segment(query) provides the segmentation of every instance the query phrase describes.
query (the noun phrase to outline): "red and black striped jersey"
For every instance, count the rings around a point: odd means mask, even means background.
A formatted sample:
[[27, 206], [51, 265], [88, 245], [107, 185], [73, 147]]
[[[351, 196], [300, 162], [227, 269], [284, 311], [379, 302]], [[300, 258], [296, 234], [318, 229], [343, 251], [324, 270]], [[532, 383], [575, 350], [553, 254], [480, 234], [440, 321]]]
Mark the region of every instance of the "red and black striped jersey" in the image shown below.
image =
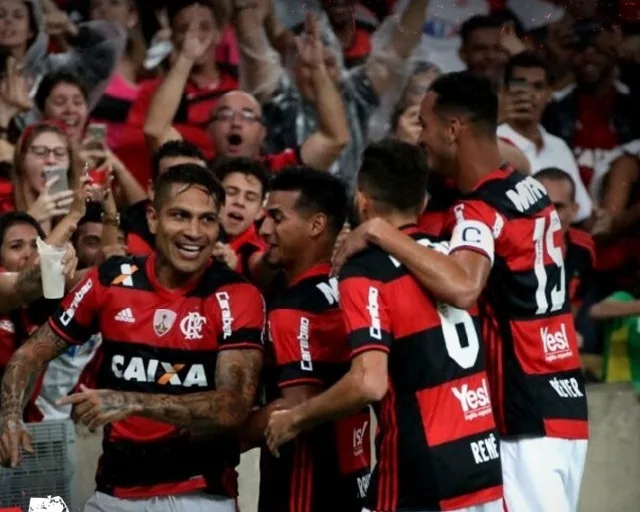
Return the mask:
[[238, 256], [238, 262], [235, 270], [250, 280], [252, 279], [250, 265], [251, 258], [258, 253], [264, 252], [266, 245], [262, 238], [259, 235], [258, 230], [255, 224], [251, 224], [251, 226], [243, 233], [229, 241], [229, 245]]
[[[366, 503], [368, 509], [389, 512], [402, 511], [449, 510], [469, 507], [500, 499], [502, 495], [502, 479], [498, 436], [493, 416], [480, 336], [480, 323], [476, 310], [468, 312], [435, 302], [403, 265], [379, 248], [372, 248], [350, 259], [341, 271], [339, 286], [340, 299], [353, 357], [366, 351], [379, 350], [388, 353], [389, 388], [384, 398], [374, 406], [379, 426], [376, 444], [377, 464], [371, 477]], [[421, 244], [446, 252], [445, 246], [433, 243], [413, 226], [403, 229]]]
[[[580, 368], [576, 332], [568, 295], [564, 251], [564, 240], [558, 215], [541, 184], [532, 177], [526, 177], [514, 170], [498, 169], [488, 175], [453, 208], [452, 252], [462, 249], [474, 250], [484, 254], [492, 261], [492, 269], [480, 304], [484, 311], [484, 337], [494, 410], [501, 433], [508, 436], [522, 435], [582, 439], [588, 438], [586, 393]], [[484, 237], [493, 240], [494, 247], [486, 249], [475, 242]]]
[[[155, 276], [155, 257], [114, 257], [90, 272], [63, 301], [48, 323], [55, 332], [70, 344], [82, 344], [98, 331], [103, 337], [96, 382], [98, 387], [123, 391], [177, 395], [214, 390], [218, 356], [223, 350], [263, 349], [264, 303], [257, 289], [221, 263], [212, 262], [201, 277], [181, 289], [168, 290], [160, 285]], [[239, 446], [235, 435], [221, 435], [205, 440], [194, 440], [181, 429], [165, 423], [134, 416], [105, 426], [103, 449], [96, 478], [97, 490], [122, 498], [145, 498], [161, 495], [174, 495], [202, 490], [217, 495], [233, 497], [237, 492], [235, 468], [239, 462]]]
[[[280, 448], [280, 458], [273, 457], [267, 449], [262, 450], [259, 512], [326, 512], [337, 507], [343, 512], [361, 512], [370, 476], [371, 459], [369, 407], [359, 413], [319, 426]], [[349, 370], [350, 351], [343, 317], [339, 307], [337, 278], [329, 279], [330, 268], [329, 264], [321, 264], [309, 270], [295, 280], [269, 304], [268, 321], [269, 342], [266, 348], [272, 363], [266, 366], [267, 399], [271, 401], [279, 397], [281, 389], [301, 385], [313, 385], [322, 390], [329, 388]]]
[[588, 232], [574, 228], [569, 228], [565, 237], [566, 246], [565, 251], [565, 277], [567, 281], [567, 288], [572, 305], [576, 307], [580, 306], [587, 291], [590, 279], [594, 270], [596, 257], [595, 252], [595, 243], [592, 237]]

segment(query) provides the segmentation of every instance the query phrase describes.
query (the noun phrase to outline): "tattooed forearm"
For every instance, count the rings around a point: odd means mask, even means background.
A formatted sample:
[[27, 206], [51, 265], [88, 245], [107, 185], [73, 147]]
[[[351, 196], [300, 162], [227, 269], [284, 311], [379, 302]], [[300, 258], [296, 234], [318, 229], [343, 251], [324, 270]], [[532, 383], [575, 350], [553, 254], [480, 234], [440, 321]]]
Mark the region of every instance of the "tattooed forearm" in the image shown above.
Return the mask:
[[40, 264], [36, 266], [26, 269], [19, 274], [15, 287], [16, 296], [17, 296], [20, 302], [20, 306], [26, 306], [29, 304], [42, 297], [43, 292], [42, 287]]
[[34, 386], [39, 375], [48, 362], [67, 350], [68, 344], [53, 332], [47, 323], [45, 324], [22, 346], [15, 352], [7, 366], [2, 380], [0, 400], [2, 407], [2, 414], [4, 418], [16, 419], [21, 417], [23, 409], [31, 395]]
[[263, 356], [259, 350], [230, 350], [220, 353], [216, 371], [216, 391], [196, 393], [181, 396], [142, 394], [126, 394], [120, 407], [131, 407], [137, 414], [152, 419], [165, 422], [197, 432], [216, 433], [235, 429], [241, 426], [250, 414], [259, 385]]

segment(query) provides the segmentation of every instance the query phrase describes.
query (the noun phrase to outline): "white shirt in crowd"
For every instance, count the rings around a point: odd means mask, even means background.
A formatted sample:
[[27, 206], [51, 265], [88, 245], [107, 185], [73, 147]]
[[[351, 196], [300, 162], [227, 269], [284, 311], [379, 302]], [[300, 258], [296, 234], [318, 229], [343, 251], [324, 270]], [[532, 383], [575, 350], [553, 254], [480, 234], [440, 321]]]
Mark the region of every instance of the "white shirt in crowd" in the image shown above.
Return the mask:
[[505, 123], [498, 126], [497, 136], [510, 142], [524, 153], [530, 164], [532, 175], [545, 168], [552, 167], [559, 168], [571, 176], [575, 184], [576, 194], [576, 201], [579, 206], [576, 222], [581, 222], [590, 217], [593, 207], [593, 202], [581, 178], [577, 164], [572, 151], [562, 139], [550, 134], [540, 125], [539, 129], [542, 137], [542, 148], [538, 151], [535, 143], [520, 134]]

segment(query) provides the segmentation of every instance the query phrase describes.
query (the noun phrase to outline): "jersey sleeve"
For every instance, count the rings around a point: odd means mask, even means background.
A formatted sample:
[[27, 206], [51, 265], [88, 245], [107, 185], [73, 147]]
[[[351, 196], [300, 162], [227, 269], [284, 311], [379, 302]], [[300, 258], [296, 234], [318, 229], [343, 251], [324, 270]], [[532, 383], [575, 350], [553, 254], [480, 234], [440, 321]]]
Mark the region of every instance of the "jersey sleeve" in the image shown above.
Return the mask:
[[75, 344], [83, 344], [99, 331], [99, 314], [101, 307], [101, 297], [105, 297], [99, 279], [98, 268], [93, 267], [87, 274], [65, 297], [49, 320], [49, 324], [53, 331], [68, 343]]
[[368, 277], [371, 273], [356, 264], [348, 262], [341, 273], [339, 282], [340, 304], [351, 349], [352, 358], [363, 352], [370, 350], [379, 350], [389, 353], [392, 338], [391, 332], [389, 308], [384, 295], [384, 284], [373, 277]]
[[322, 385], [323, 381], [318, 371], [319, 358], [321, 351], [313, 335], [315, 323], [319, 320], [302, 311], [291, 309], [278, 309], [269, 314], [269, 330], [274, 352], [278, 387], [283, 388], [298, 385]]
[[463, 201], [456, 204], [452, 210], [453, 217], [452, 221], [453, 227], [450, 243], [450, 253], [460, 250], [470, 250], [486, 256], [493, 266], [495, 251], [495, 240], [500, 236], [504, 223], [502, 216], [483, 201]]
[[265, 304], [261, 294], [254, 286], [245, 282], [223, 286], [215, 292], [216, 307], [214, 313], [218, 317], [214, 320], [218, 326], [218, 342], [219, 350], [234, 349], [264, 349], [263, 343], [265, 322]]

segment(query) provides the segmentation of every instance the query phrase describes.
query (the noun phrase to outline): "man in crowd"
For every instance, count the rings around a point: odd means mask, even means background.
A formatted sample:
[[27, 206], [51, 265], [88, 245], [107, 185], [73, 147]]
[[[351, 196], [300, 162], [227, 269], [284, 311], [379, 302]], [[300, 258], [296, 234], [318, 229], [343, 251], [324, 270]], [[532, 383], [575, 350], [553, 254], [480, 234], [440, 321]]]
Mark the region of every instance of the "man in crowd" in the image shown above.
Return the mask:
[[588, 431], [586, 394], [580, 368], [576, 333], [566, 287], [562, 231], [559, 217], [543, 187], [535, 180], [502, 165], [496, 138], [498, 99], [489, 82], [468, 72], [446, 74], [435, 81], [422, 102], [420, 119], [423, 126], [420, 142], [426, 151], [429, 167], [453, 180], [465, 198], [453, 207], [450, 230], [451, 254], [445, 255], [417, 243], [384, 220], [376, 217], [352, 232], [337, 255], [338, 264], [347, 256], [373, 244], [388, 252], [408, 269], [437, 299], [460, 308], [469, 308], [483, 295], [484, 336], [493, 404], [502, 437], [501, 445], [506, 505], [512, 511], [575, 511], [586, 454]]
[[20, 419], [23, 406], [37, 377], [46, 363], [74, 344], [85, 342], [96, 331], [102, 332], [103, 340], [97, 390], [87, 390], [60, 400], [60, 405], [74, 404], [76, 419], [94, 429], [105, 424], [103, 451], [96, 480], [97, 490], [84, 509], [118, 511], [136, 506], [165, 508], [204, 509], [220, 512], [235, 511], [236, 482], [234, 469], [240, 460], [236, 429], [247, 419], [255, 399], [262, 363], [262, 334], [264, 327], [264, 302], [256, 289], [224, 265], [209, 259], [219, 233], [219, 212], [224, 200], [224, 189], [209, 171], [193, 163], [171, 168], [157, 180], [150, 220], [151, 231], [156, 235], [156, 251], [147, 258], [113, 257], [100, 267], [92, 269], [39, 331], [16, 352], [9, 364], [2, 385], [2, 421], [0, 425], [0, 460], [3, 465], [16, 467], [20, 460], [20, 446], [30, 449], [30, 437]]
[[[291, 148], [279, 153], [262, 157], [266, 166], [273, 172], [290, 165], [303, 164], [325, 170], [338, 158], [349, 140], [348, 127], [340, 95], [324, 64], [323, 49], [315, 23], [310, 23], [307, 28], [300, 58], [312, 79], [312, 84], [318, 101], [316, 106], [321, 117], [321, 122], [316, 132], [309, 137], [297, 148]], [[214, 146], [215, 154], [219, 156], [243, 156], [253, 158], [261, 158], [262, 145], [267, 134], [267, 127], [263, 119], [262, 107], [252, 95], [237, 90], [221, 97], [212, 110], [208, 131]], [[180, 91], [184, 90], [194, 64], [210, 47], [199, 39], [197, 31], [189, 30], [172, 67], [155, 94], [145, 122], [144, 130], [149, 145], [153, 151], [167, 141], [182, 137], [171, 125], [180, 105]]]
[[[345, 373], [349, 358], [348, 340], [338, 302], [337, 281], [329, 277], [331, 256], [336, 239], [346, 219], [347, 199], [343, 183], [325, 172], [303, 168], [290, 168], [277, 175], [273, 181], [267, 205], [267, 214], [260, 231], [267, 244], [265, 258], [269, 264], [284, 269], [289, 286], [268, 305], [269, 346], [268, 352], [273, 364], [267, 367], [265, 383], [269, 405], [255, 412], [245, 428], [250, 444], [262, 445], [270, 411], [282, 406], [293, 407], [328, 388]], [[366, 407], [345, 419], [325, 424], [283, 448], [278, 459], [265, 449], [261, 452], [260, 511], [326, 511], [339, 504], [340, 510], [361, 512], [370, 472], [370, 412]]]
[[552, 93], [549, 73], [545, 62], [533, 53], [523, 52], [510, 59], [505, 70], [504, 81], [505, 89], [501, 97], [502, 123], [498, 128], [498, 137], [513, 144], [525, 154], [530, 164], [531, 174], [535, 174], [542, 169], [553, 166], [561, 169], [573, 179], [579, 209], [575, 217], [575, 222], [584, 222], [591, 217], [593, 205], [590, 195], [583, 183], [572, 151], [562, 139], [548, 133], [540, 124], [545, 109], [551, 100]]
[[[497, 432], [492, 412], [476, 307], [469, 312], [436, 302], [395, 258], [378, 248], [370, 248], [348, 260], [340, 273], [339, 296], [351, 347], [351, 365], [347, 374], [328, 390], [287, 411], [276, 411], [271, 414], [267, 435], [268, 444], [274, 453], [286, 442], [318, 424], [357, 412], [366, 405], [373, 404], [379, 424], [376, 464], [367, 494], [365, 510], [392, 512], [403, 510], [425, 511], [429, 510], [502, 511], [502, 480]], [[426, 198], [427, 169], [422, 152], [414, 145], [388, 140], [371, 146], [365, 151], [358, 181], [356, 204], [359, 218], [363, 221], [379, 217], [403, 232], [411, 240], [447, 252], [446, 247], [433, 243], [414, 226]], [[402, 173], [397, 172], [397, 162], [402, 162]]]

